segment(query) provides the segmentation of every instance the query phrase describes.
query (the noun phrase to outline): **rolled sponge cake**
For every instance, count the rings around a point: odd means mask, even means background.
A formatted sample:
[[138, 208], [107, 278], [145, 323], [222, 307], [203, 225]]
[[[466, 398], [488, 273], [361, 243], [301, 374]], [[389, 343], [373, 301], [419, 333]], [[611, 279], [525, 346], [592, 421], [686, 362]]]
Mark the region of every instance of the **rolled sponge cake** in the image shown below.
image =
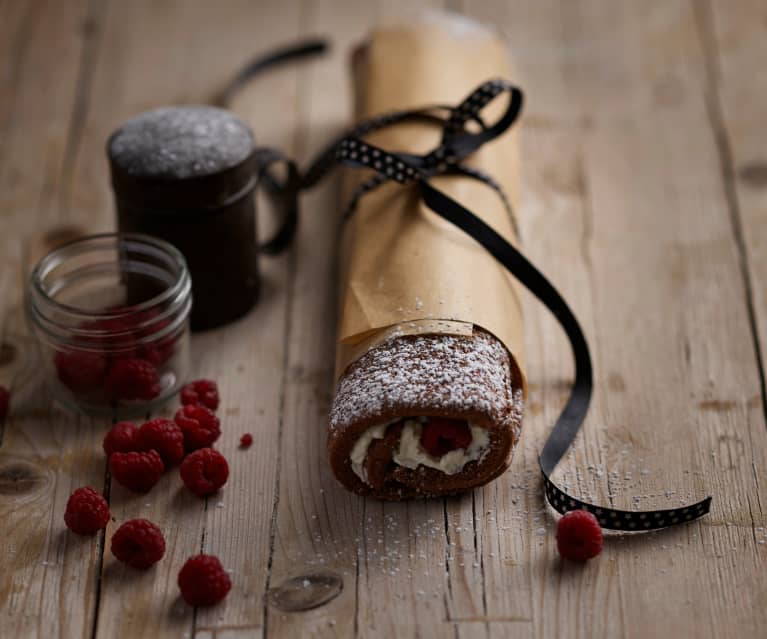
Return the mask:
[[[519, 439], [523, 407], [521, 375], [503, 345], [488, 333], [476, 327], [472, 336], [437, 334], [394, 337], [370, 350], [350, 365], [340, 378], [331, 410], [328, 449], [331, 467], [338, 480], [349, 489], [359, 494], [390, 500], [454, 494], [485, 484], [503, 473], [510, 463], [512, 452]], [[386, 439], [396, 450], [402, 429], [395, 430], [406, 418], [442, 418], [473, 425], [472, 432], [487, 436], [477, 458], [467, 462], [457, 471], [448, 472], [422, 464], [409, 468], [386, 458], [377, 482], [370, 482], [353, 467], [352, 456], [355, 445], [368, 429], [384, 426], [379, 430], [381, 446]]]

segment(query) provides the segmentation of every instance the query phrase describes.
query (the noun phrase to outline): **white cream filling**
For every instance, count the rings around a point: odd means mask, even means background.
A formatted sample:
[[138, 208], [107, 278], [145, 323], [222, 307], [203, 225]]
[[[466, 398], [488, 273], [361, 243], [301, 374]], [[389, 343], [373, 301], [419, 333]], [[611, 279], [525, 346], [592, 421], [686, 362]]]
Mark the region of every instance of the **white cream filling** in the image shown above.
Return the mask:
[[352, 465], [352, 469], [363, 482], [367, 483], [367, 472], [364, 464], [367, 452], [373, 439], [379, 439], [383, 438], [389, 423], [385, 423], [377, 426], [369, 427], [358, 439], [355, 443], [350, 454], [350, 460]]
[[[413, 418], [405, 421], [399, 443], [393, 454], [393, 461], [403, 467], [414, 469], [421, 465], [439, 470], [448, 475], [459, 473], [467, 463], [481, 459], [489, 447], [489, 436], [485, 428], [469, 423], [472, 439], [468, 447], [451, 451], [438, 458], [429, 454], [420, 444], [423, 418]], [[362, 481], [367, 483], [367, 475], [364, 463], [372, 440], [383, 438], [389, 423], [369, 427], [356, 441], [350, 455], [352, 469]]]
[[422, 424], [415, 420], [407, 420], [404, 425], [398, 448], [394, 452], [393, 461], [401, 466], [414, 469], [421, 465], [437, 469], [448, 475], [452, 475], [461, 471], [466, 464], [480, 458], [489, 445], [489, 437], [485, 429], [469, 423], [472, 439], [468, 447], [456, 449], [445, 454], [438, 458], [434, 457], [424, 450], [420, 443]]

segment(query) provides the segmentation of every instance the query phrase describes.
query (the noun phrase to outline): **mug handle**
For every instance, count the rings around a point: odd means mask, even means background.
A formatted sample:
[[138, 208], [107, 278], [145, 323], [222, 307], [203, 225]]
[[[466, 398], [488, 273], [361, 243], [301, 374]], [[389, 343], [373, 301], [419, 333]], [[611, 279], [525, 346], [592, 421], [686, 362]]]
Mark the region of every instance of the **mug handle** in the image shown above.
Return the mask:
[[[254, 153], [257, 173], [257, 186], [263, 184], [266, 192], [273, 201], [281, 219], [278, 229], [268, 241], [262, 242], [259, 246], [259, 252], [269, 255], [277, 255], [289, 246], [296, 232], [298, 219], [298, 198], [301, 182], [299, 170], [294, 161], [279, 151], [269, 148], [264, 147], [256, 149]], [[269, 169], [282, 163], [287, 169], [287, 177], [282, 181], [278, 180]]]

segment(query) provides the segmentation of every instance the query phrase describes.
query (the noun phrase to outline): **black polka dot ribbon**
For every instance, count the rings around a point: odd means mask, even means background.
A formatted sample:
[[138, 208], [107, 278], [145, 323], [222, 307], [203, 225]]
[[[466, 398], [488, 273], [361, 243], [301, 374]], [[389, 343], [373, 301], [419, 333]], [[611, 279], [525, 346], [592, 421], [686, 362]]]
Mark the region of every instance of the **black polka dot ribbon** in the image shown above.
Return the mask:
[[[360, 197], [388, 182], [417, 186], [425, 204], [434, 212], [457, 226], [479, 243], [552, 312], [569, 338], [575, 363], [575, 378], [567, 404], [553, 427], [539, 458], [544, 481], [544, 493], [549, 504], [560, 513], [583, 508], [594, 514], [603, 528], [626, 531], [639, 531], [663, 528], [697, 519], [710, 511], [711, 497], [677, 508], [648, 511], [626, 511], [588, 503], [571, 496], [555, 485], [550, 478], [562, 457], [572, 444], [588, 412], [593, 390], [593, 373], [589, 348], [579, 323], [566, 302], [547, 278], [514, 247], [477, 216], [443, 192], [430, 185], [429, 178], [436, 175], [462, 175], [482, 182], [497, 191], [514, 223], [513, 212], [500, 186], [488, 175], [463, 163], [476, 149], [505, 132], [515, 121], [520, 113], [523, 97], [519, 89], [501, 80], [492, 80], [482, 84], [456, 107], [435, 106], [417, 110], [396, 112], [367, 120], [338, 140], [322, 153], [302, 178], [302, 188], [309, 188], [337, 163], [374, 170], [373, 176], [361, 183], [352, 197], [345, 218], [352, 214]], [[426, 120], [443, 128], [441, 143], [426, 155], [389, 152], [366, 142], [360, 137], [381, 128], [408, 120]], [[506, 109], [496, 122], [488, 125], [481, 117], [482, 109], [504, 93], [509, 99]], [[466, 126], [470, 121], [479, 124], [479, 132], [469, 131]]]
[[544, 473], [544, 488], [547, 501], [560, 513], [580, 509], [587, 510], [595, 515], [601, 527], [609, 529], [631, 531], [649, 530], [663, 528], [686, 522], [699, 518], [709, 512], [711, 499], [710, 497], [691, 505], [687, 505], [677, 508], [648, 511], [630, 511], [600, 507], [574, 498], [564, 492], [553, 483], [548, 475]]

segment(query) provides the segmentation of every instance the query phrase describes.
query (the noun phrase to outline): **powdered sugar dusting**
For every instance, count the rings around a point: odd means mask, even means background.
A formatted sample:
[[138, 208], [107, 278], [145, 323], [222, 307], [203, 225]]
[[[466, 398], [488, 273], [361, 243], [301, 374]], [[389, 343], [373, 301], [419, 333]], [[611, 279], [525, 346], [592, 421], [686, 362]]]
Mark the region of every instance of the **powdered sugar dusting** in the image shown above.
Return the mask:
[[250, 129], [235, 115], [225, 110], [207, 106], [181, 106], [160, 108], [143, 113], [127, 121], [111, 139], [109, 147], [110, 156], [116, 164], [131, 175], [151, 177], [186, 178], [213, 174], [232, 167], [246, 159], [253, 150], [255, 143]]
[[340, 380], [331, 411], [331, 429], [344, 429], [354, 422], [374, 420], [384, 412], [408, 407], [412, 415], [418, 414], [418, 409], [460, 413], [477, 412], [484, 414], [497, 424], [506, 424], [514, 429], [514, 438], [518, 440], [522, 411], [522, 390], [514, 387], [508, 352], [498, 340], [486, 333], [478, 331], [471, 337], [444, 335], [407, 336], [391, 339], [368, 352], [352, 365]]

